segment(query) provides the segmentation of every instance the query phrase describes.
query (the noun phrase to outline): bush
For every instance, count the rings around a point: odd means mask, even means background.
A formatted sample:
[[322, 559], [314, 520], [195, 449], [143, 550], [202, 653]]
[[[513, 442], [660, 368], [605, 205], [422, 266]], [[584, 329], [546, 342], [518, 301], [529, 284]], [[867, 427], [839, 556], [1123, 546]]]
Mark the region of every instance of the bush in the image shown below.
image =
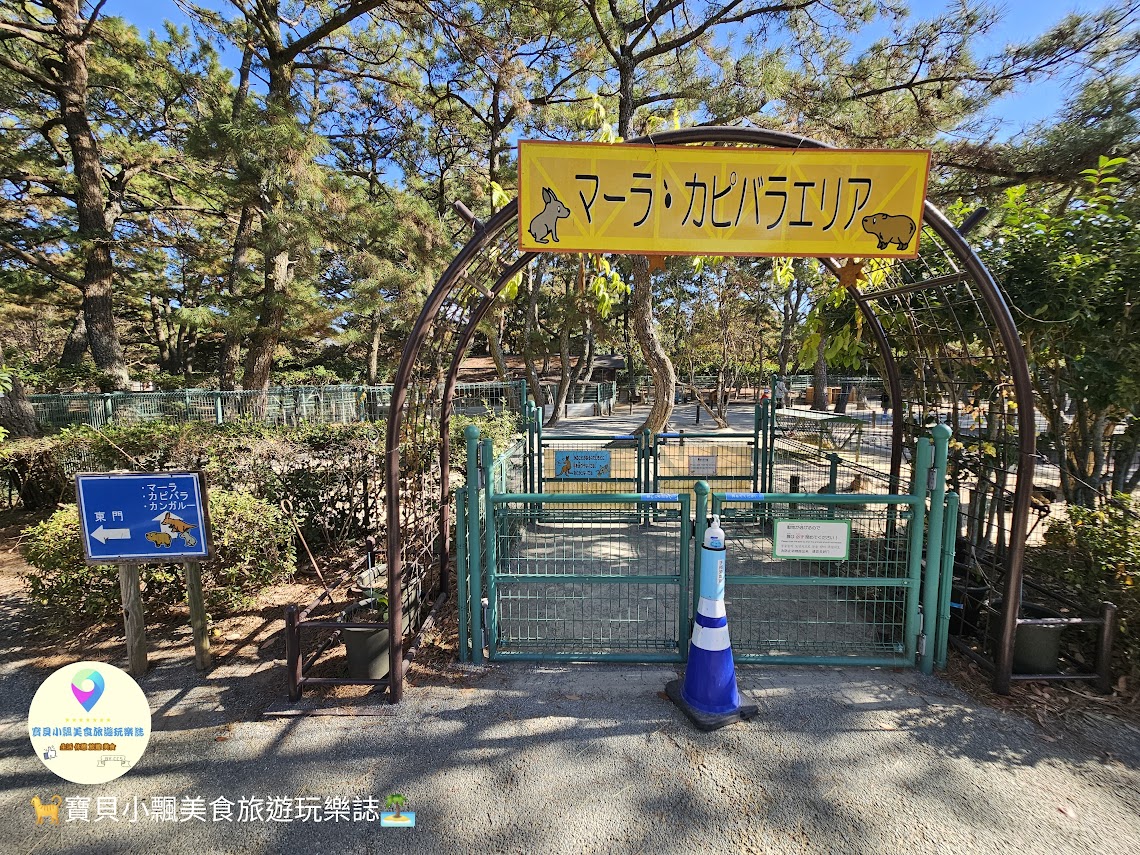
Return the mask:
[[[244, 492], [212, 490], [209, 497], [215, 558], [203, 565], [203, 586], [207, 607], [224, 611], [242, 606], [261, 589], [292, 576], [296, 566], [291, 524], [279, 508]], [[24, 577], [34, 606], [47, 626], [58, 629], [87, 625], [114, 619], [121, 609], [117, 566], [85, 564], [76, 505], [65, 505], [48, 519], [23, 531], [22, 549], [26, 561], [35, 569]], [[186, 592], [180, 565], [141, 565], [144, 604], [149, 611], [160, 612], [185, 602]]]
[[128, 469], [139, 471], [202, 470], [211, 489], [244, 491], [275, 505], [288, 498], [306, 538], [311, 542], [334, 545], [357, 540], [376, 530], [383, 480], [383, 426], [370, 423], [275, 427], [248, 420], [226, 424], [146, 422], [118, 424], [99, 430], [84, 426], [65, 430], [55, 436], [0, 445], [0, 472], [17, 485], [22, 503], [27, 509], [50, 508], [61, 502], [74, 501], [74, 472]]
[[519, 416], [504, 408], [500, 412], [477, 416], [454, 414], [450, 420], [449, 429], [452, 469], [465, 473], [466, 461], [466, 443], [464, 432], [467, 426], [474, 425], [479, 428], [481, 438], [491, 438], [495, 455], [500, 455], [509, 447], [519, 433], [520, 425]]
[[1098, 611], [1100, 602], [1107, 600], [1117, 604], [1119, 628], [1116, 650], [1125, 660], [1133, 675], [1140, 676], [1140, 502], [1124, 494], [1117, 494], [1111, 501], [1098, 508], [1068, 506], [1066, 517], [1052, 522], [1045, 533], [1045, 546], [1029, 550], [1026, 558], [1036, 575], [1045, 575], [1061, 585], [1087, 608]]

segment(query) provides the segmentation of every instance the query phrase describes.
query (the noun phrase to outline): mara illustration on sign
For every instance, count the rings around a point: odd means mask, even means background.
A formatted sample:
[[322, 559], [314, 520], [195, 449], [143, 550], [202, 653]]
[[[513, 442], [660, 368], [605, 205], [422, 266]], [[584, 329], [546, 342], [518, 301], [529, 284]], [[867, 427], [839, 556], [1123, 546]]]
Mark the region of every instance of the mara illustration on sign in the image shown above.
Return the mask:
[[624, 145], [523, 141], [519, 145], [519, 248], [529, 252], [618, 252], [655, 255], [727, 255], [825, 257], [917, 257], [930, 161], [930, 151], [891, 150], [783, 149]]

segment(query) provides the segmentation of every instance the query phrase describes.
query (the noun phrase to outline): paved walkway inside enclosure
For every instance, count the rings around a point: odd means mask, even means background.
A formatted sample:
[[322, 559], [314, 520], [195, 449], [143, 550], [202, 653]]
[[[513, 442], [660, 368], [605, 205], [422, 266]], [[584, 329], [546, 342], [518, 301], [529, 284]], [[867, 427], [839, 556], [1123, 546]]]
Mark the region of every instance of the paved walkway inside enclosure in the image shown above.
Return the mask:
[[[366, 703], [357, 717], [317, 715], [245, 720], [213, 702], [195, 710], [194, 693], [170, 693], [174, 665], [153, 670], [143, 681], [157, 714], [151, 748], [134, 770], [111, 784], [95, 787], [70, 786], [50, 775], [28, 750], [24, 716], [38, 672], [0, 665], [4, 686], [0, 715], [0, 851], [17, 853], [276, 853], [290, 851], [365, 853], [691, 853], [695, 852], [832, 853], [1120, 853], [1140, 851], [1140, 745], [1107, 734], [1117, 760], [1092, 743], [1052, 741], [1023, 719], [976, 706], [937, 678], [878, 670], [740, 668], [741, 688], [760, 708], [759, 719], [710, 734], [698, 733], [661, 694], [674, 668], [508, 665], [440, 672], [432, 685], [410, 685], [404, 703], [394, 708]], [[403, 793], [417, 820], [415, 829], [384, 829], [374, 822], [224, 822], [88, 821], [36, 827], [30, 801], [34, 795], [91, 796], [116, 798], [119, 805], [160, 796], [216, 799], [375, 797]]]

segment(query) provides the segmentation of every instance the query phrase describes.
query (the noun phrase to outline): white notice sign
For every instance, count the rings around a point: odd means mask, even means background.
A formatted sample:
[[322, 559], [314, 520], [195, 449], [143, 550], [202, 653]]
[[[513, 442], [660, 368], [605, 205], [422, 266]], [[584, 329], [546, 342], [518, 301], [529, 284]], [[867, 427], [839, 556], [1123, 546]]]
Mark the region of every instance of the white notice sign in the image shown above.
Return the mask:
[[717, 475], [717, 454], [707, 454], [705, 455], [688, 455], [688, 475], [695, 477], [708, 477]]
[[775, 521], [773, 555], [777, 558], [797, 558], [821, 560], [848, 560], [849, 552], [851, 524], [849, 520], [779, 520]]

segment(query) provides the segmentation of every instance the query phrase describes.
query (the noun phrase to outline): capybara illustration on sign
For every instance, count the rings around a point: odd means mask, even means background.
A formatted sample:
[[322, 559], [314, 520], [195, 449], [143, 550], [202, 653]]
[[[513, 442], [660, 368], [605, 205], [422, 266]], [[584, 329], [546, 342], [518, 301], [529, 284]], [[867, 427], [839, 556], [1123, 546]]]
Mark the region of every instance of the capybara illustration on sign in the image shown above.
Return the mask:
[[554, 242], [559, 242], [557, 234], [557, 220], [570, 217], [570, 211], [555, 195], [553, 191], [544, 187], [541, 194], [546, 207], [532, 219], [528, 229], [533, 239], [538, 243], [544, 244], [548, 243], [548, 236], [552, 238]]
[[153, 543], [158, 548], [166, 547], [167, 548], [171, 547], [172, 541], [172, 537], [170, 533], [164, 532], [147, 532], [145, 538]]
[[882, 250], [887, 248], [891, 243], [896, 244], [901, 251], [907, 249], [917, 230], [916, 225], [910, 217], [903, 215], [892, 215], [880, 212], [870, 216], [862, 217], [862, 224], [864, 231], [876, 237], [878, 241], [877, 249]]

